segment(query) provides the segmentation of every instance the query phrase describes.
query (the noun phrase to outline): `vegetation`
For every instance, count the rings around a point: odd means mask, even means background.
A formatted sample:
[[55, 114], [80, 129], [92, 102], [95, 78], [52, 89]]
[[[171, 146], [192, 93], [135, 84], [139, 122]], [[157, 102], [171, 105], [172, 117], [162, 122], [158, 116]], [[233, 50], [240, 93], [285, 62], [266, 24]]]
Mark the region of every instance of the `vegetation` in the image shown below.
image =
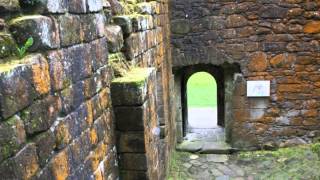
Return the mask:
[[29, 37], [23, 46], [20, 48], [18, 46], [16, 47], [17, 51], [17, 54], [20, 59], [22, 59], [25, 55], [28, 49], [33, 45], [34, 41], [32, 37]]
[[209, 73], [203, 72], [198, 72], [200, 73], [196, 73], [190, 77], [187, 83], [187, 87], [188, 105], [190, 107], [216, 107], [217, 105], [217, 85], [215, 80]]
[[282, 148], [276, 151], [266, 151], [244, 152], [240, 153], [235, 159], [243, 166], [247, 168], [248, 171], [253, 173], [259, 179], [317, 179], [320, 177], [320, 173], [318, 169], [320, 169], [320, 162], [317, 156], [317, 152], [318, 154], [320, 149], [320, 144], [315, 144], [313, 145], [309, 145], [287, 148]]

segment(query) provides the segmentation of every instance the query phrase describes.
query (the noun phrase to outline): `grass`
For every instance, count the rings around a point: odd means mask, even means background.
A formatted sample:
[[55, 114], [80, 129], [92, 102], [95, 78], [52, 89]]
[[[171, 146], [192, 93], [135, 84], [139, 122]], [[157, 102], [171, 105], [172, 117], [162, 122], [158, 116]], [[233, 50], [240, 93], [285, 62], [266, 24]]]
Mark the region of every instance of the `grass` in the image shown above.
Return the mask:
[[190, 107], [216, 107], [217, 105], [217, 85], [215, 80], [209, 73], [203, 72], [199, 72], [197, 73], [196, 73], [190, 77], [187, 83], [187, 87], [188, 105]]

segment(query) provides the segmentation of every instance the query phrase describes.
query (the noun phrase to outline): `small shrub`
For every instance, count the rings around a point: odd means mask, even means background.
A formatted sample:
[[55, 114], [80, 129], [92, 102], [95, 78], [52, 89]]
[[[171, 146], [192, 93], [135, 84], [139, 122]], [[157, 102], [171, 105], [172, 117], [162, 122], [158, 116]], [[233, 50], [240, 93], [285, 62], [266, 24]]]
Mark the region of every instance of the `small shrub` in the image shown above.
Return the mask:
[[28, 38], [24, 45], [20, 48], [18, 46], [16, 47], [17, 51], [17, 54], [20, 59], [22, 59], [25, 55], [27, 50], [33, 45], [34, 41], [32, 37], [31, 37], [29, 38]]

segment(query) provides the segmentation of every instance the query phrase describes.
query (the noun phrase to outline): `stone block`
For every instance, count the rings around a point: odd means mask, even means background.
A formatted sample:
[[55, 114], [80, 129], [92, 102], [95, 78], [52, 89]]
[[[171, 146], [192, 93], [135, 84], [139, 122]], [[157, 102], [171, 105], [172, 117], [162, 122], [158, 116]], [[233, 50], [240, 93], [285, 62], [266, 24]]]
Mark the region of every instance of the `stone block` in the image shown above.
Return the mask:
[[108, 0], [109, 4], [110, 2], [110, 6], [112, 14], [113, 15], [120, 15], [124, 13], [124, 8], [122, 4], [117, 0]]
[[68, 15], [62, 15], [58, 16], [57, 21], [59, 24], [59, 29], [61, 42], [61, 46], [63, 46], [63, 47], [72, 45], [80, 43], [83, 37], [81, 35], [81, 21], [79, 16], [77, 15], [72, 15], [66, 14]]
[[35, 176], [37, 172], [39, 169], [38, 160], [36, 152], [36, 146], [33, 144], [27, 144], [26, 146], [13, 157], [7, 160], [0, 165], [0, 174], [1, 178], [6, 179], [30, 179]]
[[103, 9], [103, 3], [102, 1], [104, 0], [87, 0], [87, 7], [89, 12], [95, 12], [99, 11]]
[[96, 119], [101, 116], [103, 112], [106, 108], [111, 107], [110, 94], [110, 90], [107, 88], [100, 92], [95, 96], [92, 98], [93, 114], [93, 118]]
[[70, 167], [69, 163], [70, 159], [70, 150], [67, 148], [65, 149], [52, 158], [49, 164], [50, 169], [50, 173], [54, 178], [55, 179], [67, 179], [67, 178], [70, 174]]
[[275, 19], [279, 18], [280, 19], [285, 18], [286, 14], [287, 16], [288, 9], [284, 8], [274, 5], [267, 5], [265, 6], [260, 9], [258, 14], [263, 18], [268, 18]]
[[133, 29], [132, 26], [131, 18], [128, 16], [114, 16], [113, 18], [113, 22], [117, 25], [119, 25], [121, 27], [124, 34], [127, 35], [131, 33]]
[[151, 15], [155, 12], [152, 11], [154, 10], [151, 3], [147, 2], [144, 2], [136, 4], [135, 9], [136, 12], [140, 14], [147, 14]]
[[124, 131], [143, 131], [144, 129], [144, 120], [146, 117], [147, 104], [146, 102], [143, 106], [135, 107], [137, 106], [129, 107], [128, 106], [122, 107], [116, 107], [114, 110], [116, 120], [116, 124], [117, 130]]
[[30, 5], [30, 0], [28, 1], [19, 1], [23, 4], [22, 5], [23, 8], [27, 8], [34, 7], [34, 11], [40, 14], [47, 13], [57, 13], [55, 14], [65, 13], [67, 10], [67, 1], [65, 0], [42, 0], [35, 2], [37, 3], [31, 4]]
[[231, 15], [227, 17], [226, 22], [226, 27], [229, 28], [233, 28], [246, 26], [248, 23], [247, 19], [244, 16], [240, 15]]
[[14, 40], [10, 34], [4, 33], [0, 33], [0, 63], [3, 63], [5, 60], [3, 58], [15, 55], [16, 51], [16, 45]]
[[153, 69], [151, 68], [136, 68], [127, 73], [128, 74], [124, 77], [117, 78], [112, 81], [111, 88], [111, 95], [113, 106], [117, 106], [122, 105], [120, 106], [133, 105], [142, 105], [144, 102], [147, 96], [147, 90], [146, 83], [150, 75], [153, 71]]
[[147, 169], [147, 159], [146, 154], [142, 154], [128, 153], [124, 153], [119, 155], [119, 164], [120, 170], [129, 170], [146, 171]]
[[68, 11], [72, 13], [86, 13], [87, 11], [86, 0], [68, 0]]
[[142, 31], [143, 31], [154, 28], [154, 26], [153, 17], [150, 15], [134, 15], [136, 16], [132, 16], [131, 19], [133, 28], [133, 32]]
[[81, 29], [83, 33], [82, 40], [86, 42], [89, 42], [103, 36], [104, 35], [104, 31], [105, 17], [101, 14], [89, 14], [85, 15], [81, 15], [80, 17], [81, 25]]
[[191, 29], [190, 22], [188, 20], [180, 19], [178, 20], [173, 20], [171, 23], [171, 32], [174, 34], [185, 34], [189, 33]]
[[118, 149], [118, 153], [143, 153], [146, 151], [145, 146], [145, 140], [143, 131], [139, 132], [121, 132], [118, 137]]
[[35, 51], [41, 49], [51, 49], [58, 48], [60, 44], [60, 40], [56, 22], [52, 19], [48, 17], [39, 15], [31, 15], [29, 16], [25, 16], [17, 18], [11, 21], [9, 25], [10, 25], [10, 32], [11, 30], [13, 36], [17, 42], [19, 44], [23, 44], [26, 42], [28, 38], [33, 37], [34, 41], [33, 45], [28, 49], [31, 51]]
[[92, 71], [92, 61], [90, 58], [89, 49], [87, 44], [79, 44], [81, 45], [76, 45], [66, 49], [65, 48], [63, 54], [65, 54], [66, 61], [70, 63], [70, 68], [69, 70], [71, 74], [72, 82], [75, 83], [91, 76], [93, 72]]
[[26, 141], [26, 135], [25, 133], [23, 121], [21, 120], [19, 116], [15, 115], [15, 116], [0, 124], [0, 162], [12, 156], [19, 151], [21, 147]]
[[2, 0], [0, 3], [0, 12], [8, 13], [11, 12], [15, 12], [20, 10], [19, 0]]
[[72, 85], [58, 93], [61, 98], [62, 104], [62, 113], [65, 115], [70, 114], [68, 113], [74, 110], [81, 105], [82, 101], [83, 103], [85, 99], [84, 88], [84, 83], [85, 82], [81, 81], [77, 83]]
[[[124, 51], [127, 58], [127, 59], [132, 60], [135, 58], [138, 58], [138, 56], [143, 54], [147, 49], [148, 42], [147, 35], [147, 31], [141, 31], [143, 32], [131, 33], [129, 37], [125, 39], [125, 42], [123, 50]], [[157, 37], [153, 37], [153, 40], [157, 39]], [[152, 39], [151, 40], [152, 42]]]
[[0, 100], [2, 116], [4, 119], [9, 117], [27, 106], [36, 98], [41, 95], [47, 94], [50, 89], [50, 80], [49, 76], [48, 65], [45, 59], [40, 54], [36, 54], [25, 57], [22, 61], [25, 64], [20, 64], [19, 62], [13, 63], [3, 67], [0, 71]]
[[120, 26], [114, 25], [107, 25], [105, 29], [105, 35], [107, 39], [108, 45], [108, 49], [110, 53], [114, 53], [118, 52], [122, 49], [124, 41], [123, 38], [123, 34]]
[[32, 105], [22, 112], [21, 118], [24, 122], [27, 135], [31, 135], [35, 133], [45, 131], [49, 129], [55, 120], [58, 116], [61, 109], [61, 102], [59, 96], [52, 96], [50, 95], [45, 98], [41, 100], [39, 100], [32, 104]]
[[52, 131], [49, 130], [36, 136], [33, 142], [35, 143], [38, 157], [39, 159], [39, 164], [42, 168], [43, 167], [47, 164], [49, 158], [53, 153], [53, 151], [55, 147], [55, 136]]
[[256, 72], [262, 72], [266, 70], [268, 66], [268, 64], [267, 55], [265, 53], [261, 52], [256, 52], [258, 53], [255, 53], [251, 55], [251, 59], [248, 65], [248, 69], [251, 71]]
[[[101, 70], [106, 69], [105, 67], [108, 63], [108, 52], [107, 48], [108, 48], [107, 44], [107, 40], [106, 38], [102, 38], [97, 40], [96, 40], [89, 43], [86, 48], [89, 49], [89, 54], [92, 64], [92, 68], [95, 73], [99, 68], [101, 72]], [[107, 80], [108, 78], [104, 79]], [[101, 75], [103, 75], [102, 73]]]
[[304, 27], [304, 32], [310, 34], [320, 33], [320, 21], [310, 21], [312, 22], [308, 22]]
[[65, 58], [63, 52], [67, 52], [65, 51], [60, 50], [56, 51], [52, 51], [48, 52], [47, 59], [48, 59], [50, 75], [51, 82], [51, 86], [53, 91], [58, 91], [63, 89], [67, 87], [72, 83], [71, 70], [71, 64], [68, 59]]
[[146, 180], [148, 179], [148, 175], [147, 172], [143, 171], [132, 171], [124, 170], [120, 172], [120, 178], [124, 180]]

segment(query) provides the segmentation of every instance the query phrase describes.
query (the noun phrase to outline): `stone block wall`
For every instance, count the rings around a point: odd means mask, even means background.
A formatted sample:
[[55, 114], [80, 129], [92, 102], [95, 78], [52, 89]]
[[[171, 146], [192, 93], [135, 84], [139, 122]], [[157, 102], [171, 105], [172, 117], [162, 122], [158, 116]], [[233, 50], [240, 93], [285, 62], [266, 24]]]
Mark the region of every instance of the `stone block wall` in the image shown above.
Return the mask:
[[[174, 69], [178, 71], [182, 68], [199, 64], [208, 64], [223, 67], [225, 74], [225, 93], [226, 123], [229, 141], [234, 147], [243, 148], [271, 147], [294, 145], [313, 141], [319, 137], [320, 118], [319, 89], [320, 72], [319, 35], [320, 31], [319, 20], [319, 13], [320, 5], [318, 1], [293, 1], [289, 0], [277, 1], [236, 1], [172, 0], [170, 4], [172, 58]], [[265, 98], [246, 98], [246, 80], [271, 80], [271, 97]], [[236, 72], [229, 66], [240, 67]], [[177, 83], [182, 83], [180, 79]]]
[[[156, 112], [157, 101], [169, 102], [171, 71], [170, 50], [165, 48], [169, 45], [169, 33], [168, 8], [167, 1], [142, 1], [132, 2], [112, 0], [60, 0], [36, 1], [0, 0], [0, 176], [5, 179], [119, 179], [119, 167], [117, 163], [130, 165], [132, 157], [118, 158], [117, 150], [121, 149], [121, 144], [117, 143], [116, 134], [116, 127], [118, 118], [113, 118], [117, 111], [117, 102], [112, 102], [110, 88], [113, 77], [127, 76], [127, 71], [133, 67], [152, 67], [162, 75], [162, 82], [158, 82], [154, 72], [147, 86], [151, 88], [149, 94], [153, 112], [149, 122], [158, 123], [158, 116]], [[164, 167], [152, 171], [146, 178], [160, 179], [161, 172], [165, 172], [165, 164], [170, 153], [172, 139], [169, 125], [173, 122], [170, 115], [172, 110], [169, 103], [164, 103], [163, 111], [166, 116], [165, 132], [169, 132], [163, 138], [164, 151], [160, 152], [146, 143], [147, 157], [160, 156], [156, 158], [148, 158], [148, 164], [156, 164]], [[17, 46], [22, 48], [29, 38], [33, 37], [33, 43], [26, 53], [18, 57]], [[144, 142], [151, 138], [151, 128], [146, 128]], [[161, 95], [157, 95], [157, 89], [162, 89]], [[162, 158], [165, 163], [160, 164]]]

